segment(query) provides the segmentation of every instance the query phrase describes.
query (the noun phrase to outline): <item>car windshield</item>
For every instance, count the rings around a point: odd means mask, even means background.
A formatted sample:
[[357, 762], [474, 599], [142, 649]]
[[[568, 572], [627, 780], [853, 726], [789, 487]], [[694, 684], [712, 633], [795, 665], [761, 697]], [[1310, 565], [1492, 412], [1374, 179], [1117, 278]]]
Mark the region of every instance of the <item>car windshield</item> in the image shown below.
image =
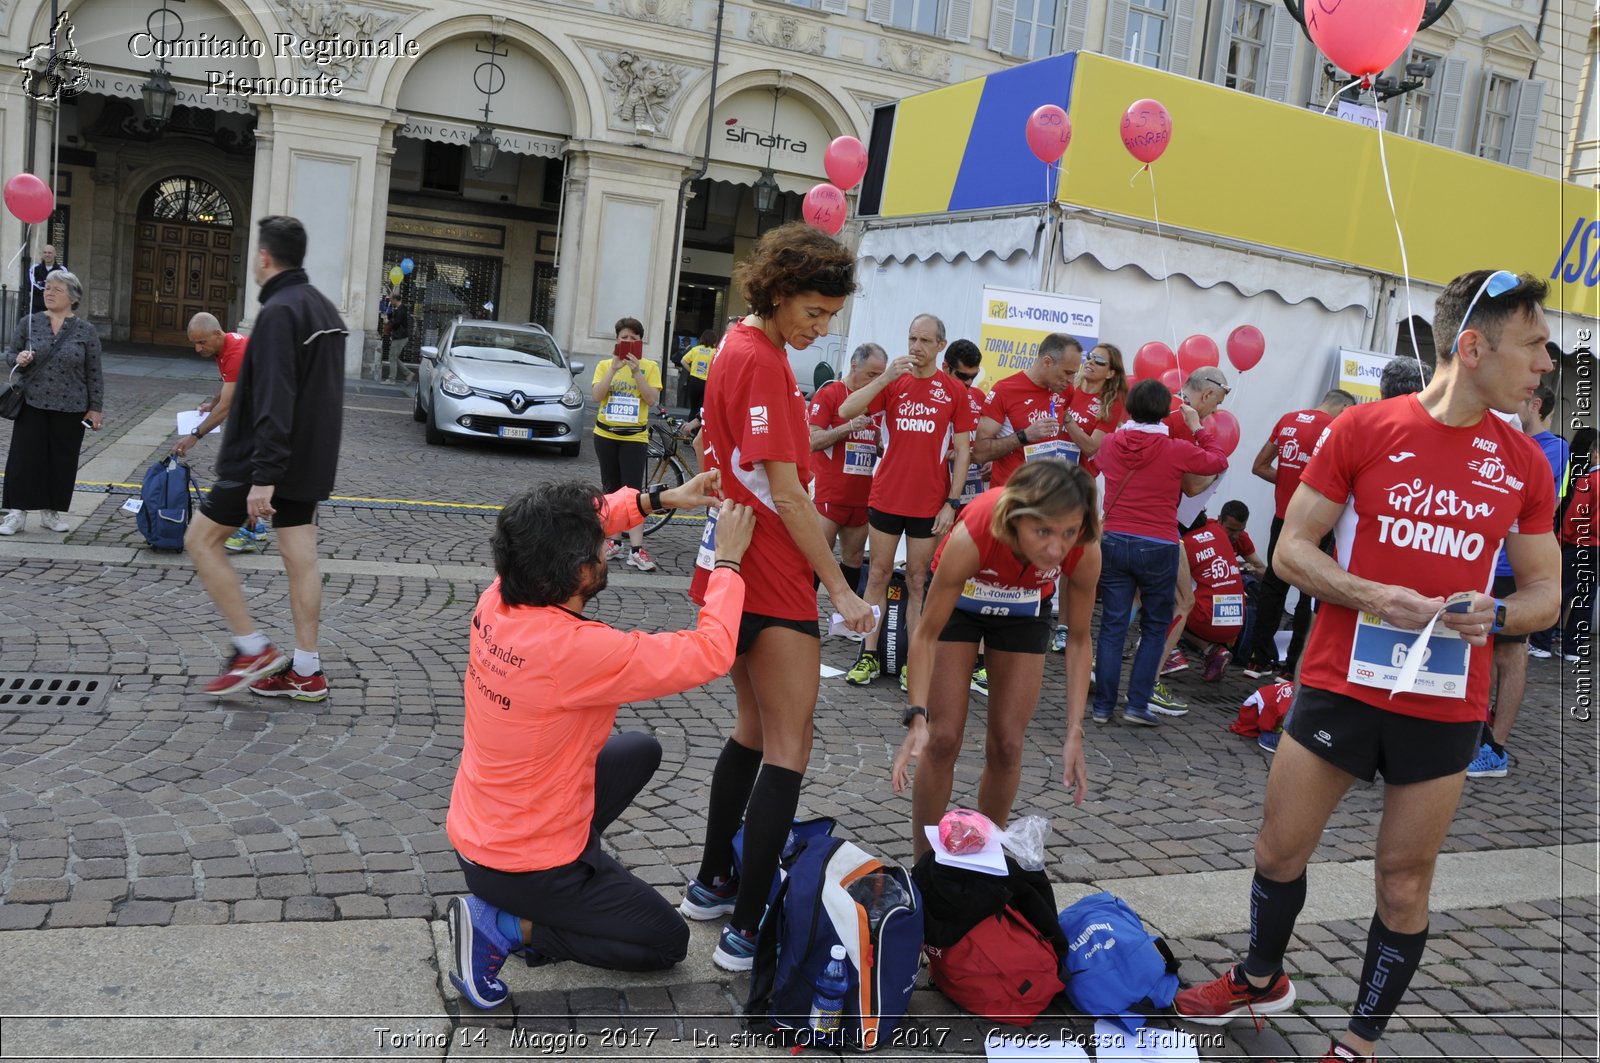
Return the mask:
[[455, 358], [508, 364], [565, 367], [565, 362], [554, 342], [549, 337], [535, 332], [467, 327], [457, 330], [451, 338], [450, 351]]

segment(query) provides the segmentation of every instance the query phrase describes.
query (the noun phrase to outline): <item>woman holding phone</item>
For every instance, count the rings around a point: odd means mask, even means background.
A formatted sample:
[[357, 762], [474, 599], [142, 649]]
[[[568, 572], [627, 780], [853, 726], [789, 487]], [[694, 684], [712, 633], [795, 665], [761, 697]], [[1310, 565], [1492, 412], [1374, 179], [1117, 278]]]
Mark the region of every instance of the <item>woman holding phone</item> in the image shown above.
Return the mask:
[[[649, 410], [659, 401], [662, 385], [659, 365], [643, 357], [643, 324], [633, 317], [619, 319], [614, 326], [617, 341], [611, 358], [596, 365], [591, 393], [597, 407], [594, 441], [604, 492], [609, 493], [628, 487], [642, 490], [647, 460], [648, 422]], [[657, 567], [643, 547], [643, 529], [638, 524], [627, 531], [630, 545], [626, 564], [648, 573]], [[607, 540], [604, 557], [609, 561], [623, 550], [619, 541]]]

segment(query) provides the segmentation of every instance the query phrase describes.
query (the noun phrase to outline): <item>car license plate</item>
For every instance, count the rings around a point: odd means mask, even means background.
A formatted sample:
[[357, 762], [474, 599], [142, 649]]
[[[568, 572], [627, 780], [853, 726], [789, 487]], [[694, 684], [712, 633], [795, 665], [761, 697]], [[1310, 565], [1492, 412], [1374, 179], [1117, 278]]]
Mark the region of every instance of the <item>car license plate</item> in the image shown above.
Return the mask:
[[499, 433], [500, 437], [507, 439], [519, 439], [526, 440], [531, 438], [531, 428], [501, 426]]

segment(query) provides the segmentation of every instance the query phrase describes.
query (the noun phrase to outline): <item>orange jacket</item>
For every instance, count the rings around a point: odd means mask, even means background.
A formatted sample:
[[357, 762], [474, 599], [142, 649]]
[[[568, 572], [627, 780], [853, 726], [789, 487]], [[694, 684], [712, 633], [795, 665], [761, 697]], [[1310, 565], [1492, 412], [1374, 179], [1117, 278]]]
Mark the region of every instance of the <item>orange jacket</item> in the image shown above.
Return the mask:
[[[507, 872], [541, 871], [571, 863], [586, 847], [593, 817], [595, 762], [613, 727], [619, 705], [679, 693], [727, 673], [732, 664], [744, 597], [743, 579], [730, 569], [713, 571], [696, 629], [658, 634], [617, 630], [557, 606], [505, 606], [497, 579], [482, 595], [473, 616], [465, 694], [464, 744], [446, 821], [447, 834], [460, 855], [483, 866]], [[622, 532], [642, 521], [632, 488], [607, 495], [601, 516], [608, 536]]]

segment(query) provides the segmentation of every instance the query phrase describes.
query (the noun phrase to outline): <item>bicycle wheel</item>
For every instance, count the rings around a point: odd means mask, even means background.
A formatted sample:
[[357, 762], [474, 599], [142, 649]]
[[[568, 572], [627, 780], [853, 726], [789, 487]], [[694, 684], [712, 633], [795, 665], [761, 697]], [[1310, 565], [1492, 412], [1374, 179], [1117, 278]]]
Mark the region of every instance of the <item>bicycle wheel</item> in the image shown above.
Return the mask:
[[[652, 451], [648, 456], [646, 486], [660, 485], [669, 489], [682, 486], [688, 478], [683, 463], [672, 453], [656, 453], [652, 447]], [[675, 510], [665, 510], [646, 517], [643, 523], [643, 533], [648, 535], [665, 525], [671, 518]]]

